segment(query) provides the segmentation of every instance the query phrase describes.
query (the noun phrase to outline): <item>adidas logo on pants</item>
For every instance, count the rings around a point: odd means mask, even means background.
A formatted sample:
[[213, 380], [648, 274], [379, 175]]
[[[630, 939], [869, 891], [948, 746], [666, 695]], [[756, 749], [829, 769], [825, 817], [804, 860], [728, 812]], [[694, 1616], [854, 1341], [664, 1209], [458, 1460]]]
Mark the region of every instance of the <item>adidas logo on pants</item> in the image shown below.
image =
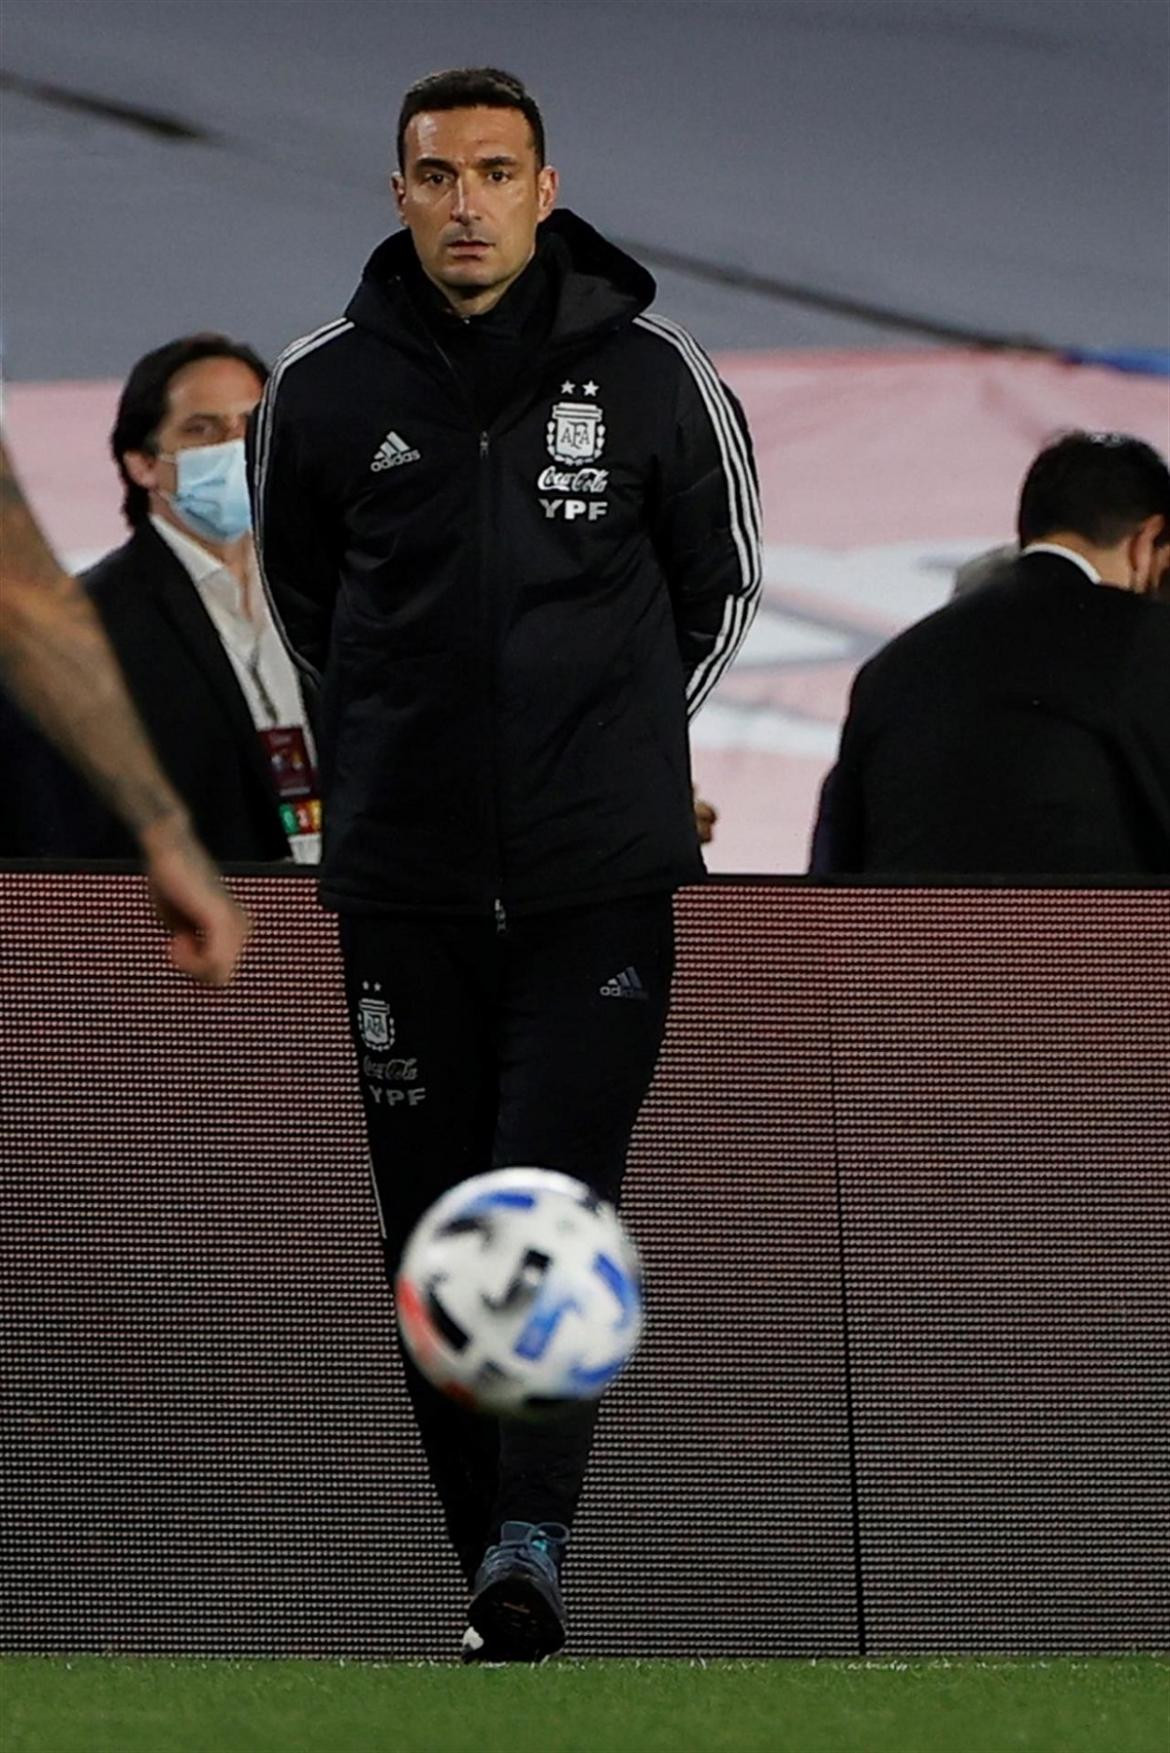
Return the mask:
[[627, 998], [646, 1000], [648, 995], [635, 969], [631, 965], [600, 987], [600, 995], [604, 997]]

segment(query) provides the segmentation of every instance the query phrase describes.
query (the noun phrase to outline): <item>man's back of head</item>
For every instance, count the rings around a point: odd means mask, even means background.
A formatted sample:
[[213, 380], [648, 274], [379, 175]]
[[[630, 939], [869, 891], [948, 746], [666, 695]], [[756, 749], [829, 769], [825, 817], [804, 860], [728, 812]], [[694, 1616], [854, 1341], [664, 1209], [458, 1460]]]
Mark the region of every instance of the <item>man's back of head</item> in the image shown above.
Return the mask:
[[1103, 582], [1144, 594], [1156, 594], [1164, 582], [1170, 562], [1170, 468], [1155, 449], [1140, 439], [1125, 434], [1072, 431], [1055, 438], [1037, 455], [1024, 479], [1016, 521], [1021, 550], [1042, 542], [1078, 553], [1094, 567]]

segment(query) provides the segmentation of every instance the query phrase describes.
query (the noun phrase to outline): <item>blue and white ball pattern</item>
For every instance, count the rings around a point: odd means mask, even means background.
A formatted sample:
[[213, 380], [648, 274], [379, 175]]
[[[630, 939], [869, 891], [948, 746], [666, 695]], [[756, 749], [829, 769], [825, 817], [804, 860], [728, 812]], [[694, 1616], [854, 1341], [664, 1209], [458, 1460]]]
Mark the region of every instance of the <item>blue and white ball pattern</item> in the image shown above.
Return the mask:
[[539, 1417], [600, 1396], [626, 1365], [640, 1342], [644, 1316], [641, 1269], [637, 1251], [615, 1209], [578, 1181], [554, 1171], [515, 1166], [471, 1179], [450, 1190], [423, 1215], [406, 1245], [395, 1284], [396, 1304], [403, 1341], [419, 1369], [436, 1387], [467, 1406], [496, 1416]]

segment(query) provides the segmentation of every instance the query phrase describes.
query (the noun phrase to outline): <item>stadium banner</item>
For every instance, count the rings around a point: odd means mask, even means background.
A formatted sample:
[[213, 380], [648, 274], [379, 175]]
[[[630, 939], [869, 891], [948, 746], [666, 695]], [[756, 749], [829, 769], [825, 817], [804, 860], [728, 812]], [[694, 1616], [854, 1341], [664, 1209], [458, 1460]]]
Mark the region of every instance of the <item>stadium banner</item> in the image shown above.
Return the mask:
[[[1167, 1645], [1164, 1458], [1170, 1395], [1170, 1059], [1170, 893], [1126, 888], [873, 889], [730, 879], [679, 895], [680, 968], [664, 1057], [635, 1139], [625, 1212], [647, 1263], [649, 1337], [606, 1403], [567, 1578], [575, 1655], [772, 1657], [942, 1651], [1119, 1651]], [[464, 1605], [406, 1408], [381, 1262], [332, 922], [303, 876], [238, 876], [233, 885], [258, 922], [239, 980], [226, 991], [201, 991], [173, 973], [138, 876], [0, 871], [6, 997], [0, 1019], [0, 1375], [4, 1520], [0, 1541], [0, 1646], [8, 1651], [398, 1658], [454, 1655]]]

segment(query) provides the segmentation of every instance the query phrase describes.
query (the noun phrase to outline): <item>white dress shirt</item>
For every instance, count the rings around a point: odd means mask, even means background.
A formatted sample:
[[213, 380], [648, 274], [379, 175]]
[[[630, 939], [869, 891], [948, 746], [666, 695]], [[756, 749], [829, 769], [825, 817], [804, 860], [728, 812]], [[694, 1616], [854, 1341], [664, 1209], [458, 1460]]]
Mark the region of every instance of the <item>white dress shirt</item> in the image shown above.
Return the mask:
[[[258, 731], [285, 725], [302, 729], [310, 758], [315, 762], [315, 752], [294, 667], [276, 631], [250, 548], [248, 591], [252, 612], [248, 613], [243, 586], [234, 573], [196, 539], [152, 514], [149, 522], [187, 571], [222, 642]], [[292, 856], [299, 862], [316, 862], [320, 855], [320, 834], [299, 833], [289, 836]]]

